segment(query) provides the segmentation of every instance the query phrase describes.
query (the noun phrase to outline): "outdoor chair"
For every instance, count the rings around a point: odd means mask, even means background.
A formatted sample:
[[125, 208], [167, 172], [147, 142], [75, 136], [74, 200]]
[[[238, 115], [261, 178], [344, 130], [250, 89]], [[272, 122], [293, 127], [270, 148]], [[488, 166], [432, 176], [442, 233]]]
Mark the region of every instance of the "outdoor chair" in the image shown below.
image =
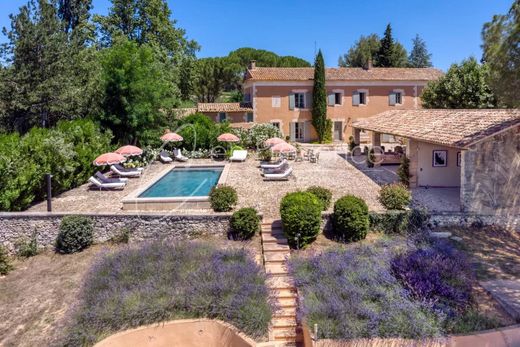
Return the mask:
[[267, 181], [281, 181], [288, 180], [290, 176], [292, 173], [292, 167], [288, 166], [286, 170], [284, 172], [278, 173], [268, 173], [264, 174], [264, 180]]
[[275, 168], [266, 168], [262, 169], [261, 175], [270, 174], [281, 173], [286, 171], [289, 166], [290, 165], [286, 162], [279, 167]]
[[91, 183], [100, 190], [105, 189], [123, 189], [128, 182], [128, 178], [108, 178], [99, 171], [94, 175], [89, 178], [89, 182]]
[[174, 149], [173, 152], [174, 158], [179, 161], [184, 162], [188, 161], [188, 158], [182, 155], [181, 149], [180, 148], [178, 149]]
[[143, 168], [125, 168], [121, 165], [119, 164], [115, 164], [110, 166], [110, 168], [113, 173], [121, 177], [138, 177], [142, 174], [143, 170]]
[[163, 163], [171, 163], [173, 160], [170, 156], [168, 152], [166, 151], [161, 151], [159, 157], [160, 161]]
[[273, 169], [280, 168], [283, 164], [287, 163], [287, 160], [285, 159], [281, 160], [278, 160], [280, 161], [270, 164], [262, 164], [260, 165], [261, 169]]
[[230, 156], [229, 161], [238, 161], [242, 162], [246, 160], [247, 158], [247, 150], [234, 150], [231, 157]]

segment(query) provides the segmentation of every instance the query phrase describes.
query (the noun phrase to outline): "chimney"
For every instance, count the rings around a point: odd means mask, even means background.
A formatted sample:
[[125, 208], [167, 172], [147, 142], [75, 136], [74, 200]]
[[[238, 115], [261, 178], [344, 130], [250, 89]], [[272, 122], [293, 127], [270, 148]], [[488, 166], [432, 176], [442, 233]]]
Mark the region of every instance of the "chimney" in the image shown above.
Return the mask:
[[367, 63], [365, 67], [365, 70], [371, 70], [373, 68], [373, 64], [371, 56], [369, 59], [368, 57]]
[[256, 60], [251, 60], [249, 64], [249, 67], [247, 67], [251, 70], [255, 70], [256, 68]]

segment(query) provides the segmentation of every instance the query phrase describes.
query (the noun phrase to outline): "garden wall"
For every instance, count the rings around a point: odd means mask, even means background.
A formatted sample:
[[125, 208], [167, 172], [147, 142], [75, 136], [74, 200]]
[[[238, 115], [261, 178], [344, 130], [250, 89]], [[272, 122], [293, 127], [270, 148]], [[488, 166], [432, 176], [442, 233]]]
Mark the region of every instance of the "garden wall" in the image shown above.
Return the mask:
[[[163, 238], [179, 240], [184, 239], [191, 239], [209, 235], [226, 237], [228, 232], [231, 214], [193, 215], [183, 215], [145, 214], [103, 214], [81, 213], [79, 215], [87, 216], [94, 220], [94, 242], [105, 242], [120, 234], [125, 230], [130, 231], [130, 241], [141, 241], [149, 239], [158, 239]], [[21, 239], [29, 239], [35, 233], [39, 247], [53, 246], [57, 236], [61, 219], [66, 215], [78, 215], [71, 213], [45, 213], [15, 212], [13, 213], [0, 213], [0, 244], [7, 248], [10, 252], [14, 252], [14, 244]]]

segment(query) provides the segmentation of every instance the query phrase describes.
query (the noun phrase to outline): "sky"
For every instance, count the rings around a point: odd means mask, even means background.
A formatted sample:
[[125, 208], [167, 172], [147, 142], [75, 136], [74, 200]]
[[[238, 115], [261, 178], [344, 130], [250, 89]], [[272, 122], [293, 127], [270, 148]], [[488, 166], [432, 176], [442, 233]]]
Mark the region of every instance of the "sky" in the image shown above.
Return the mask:
[[[197, 57], [225, 56], [232, 50], [242, 47], [250, 47], [269, 50], [281, 55], [293, 55], [313, 62], [316, 47], [322, 50], [327, 67], [337, 67], [338, 58], [361, 36], [376, 33], [382, 36], [388, 22], [392, 25], [394, 37], [410, 51], [412, 39], [418, 34], [426, 41], [434, 66], [446, 70], [451, 64], [472, 56], [481, 59], [481, 30], [484, 23], [491, 20], [493, 15], [506, 13], [514, 0], [373, 0], [369, 1], [333, 0], [310, 1], [306, 0], [261, 0], [257, 1], [223, 0], [168, 0], [169, 5], [178, 26], [185, 29], [188, 37], [197, 41], [202, 46]], [[14, 13], [28, 0], [0, 0], [0, 27], [10, 26], [9, 14]], [[93, 0], [95, 13], [106, 14], [110, 5], [110, 0]], [[0, 34], [0, 42], [5, 42], [5, 37]]]

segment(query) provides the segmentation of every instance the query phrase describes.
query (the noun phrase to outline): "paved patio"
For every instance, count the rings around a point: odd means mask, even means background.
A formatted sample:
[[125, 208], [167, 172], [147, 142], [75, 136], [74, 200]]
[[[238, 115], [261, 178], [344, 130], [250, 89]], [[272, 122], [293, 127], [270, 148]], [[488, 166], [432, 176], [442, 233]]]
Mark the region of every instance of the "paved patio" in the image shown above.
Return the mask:
[[[238, 207], [255, 207], [268, 218], [278, 218], [280, 200], [286, 193], [298, 190], [303, 190], [312, 185], [318, 185], [331, 189], [334, 201], [345, 194], [353, 194], [364, 199], [372, 210], [381, 210], [382, 206], [378, 203], [377, 198], [379, 187], [374, 181], [350, 164], [335, 151], [321, 151], [319, 163], [315, 164], [306, 161], [302, 162], [290, 162], [293, 169], [293, 176], [289, 181], [275, 182], [264, 181], [258, 168], [259, 162], [253, 158], [249, 158], [245, 163], [232, 163], [226, 183], [236, 188], [239, 196], [239, 202]], [[155, 163], [146, 169], [142, 178], [130, 179], [129, 183], [123, 191], [100, 191], [88, 189], [88, 183], [53, 198], [53, 212], [90, 212], [123, 213], [121, 199], [146, 184], [164, 170], [164, 164]], [[29, 208], [31, 212], [46, 211], [46, 201]], [[180, 213], [214, 213], [209, 210], [179, 210]], [[209, 160], [192, 160], [193, 163], [202, 164], [212, 162]]]

